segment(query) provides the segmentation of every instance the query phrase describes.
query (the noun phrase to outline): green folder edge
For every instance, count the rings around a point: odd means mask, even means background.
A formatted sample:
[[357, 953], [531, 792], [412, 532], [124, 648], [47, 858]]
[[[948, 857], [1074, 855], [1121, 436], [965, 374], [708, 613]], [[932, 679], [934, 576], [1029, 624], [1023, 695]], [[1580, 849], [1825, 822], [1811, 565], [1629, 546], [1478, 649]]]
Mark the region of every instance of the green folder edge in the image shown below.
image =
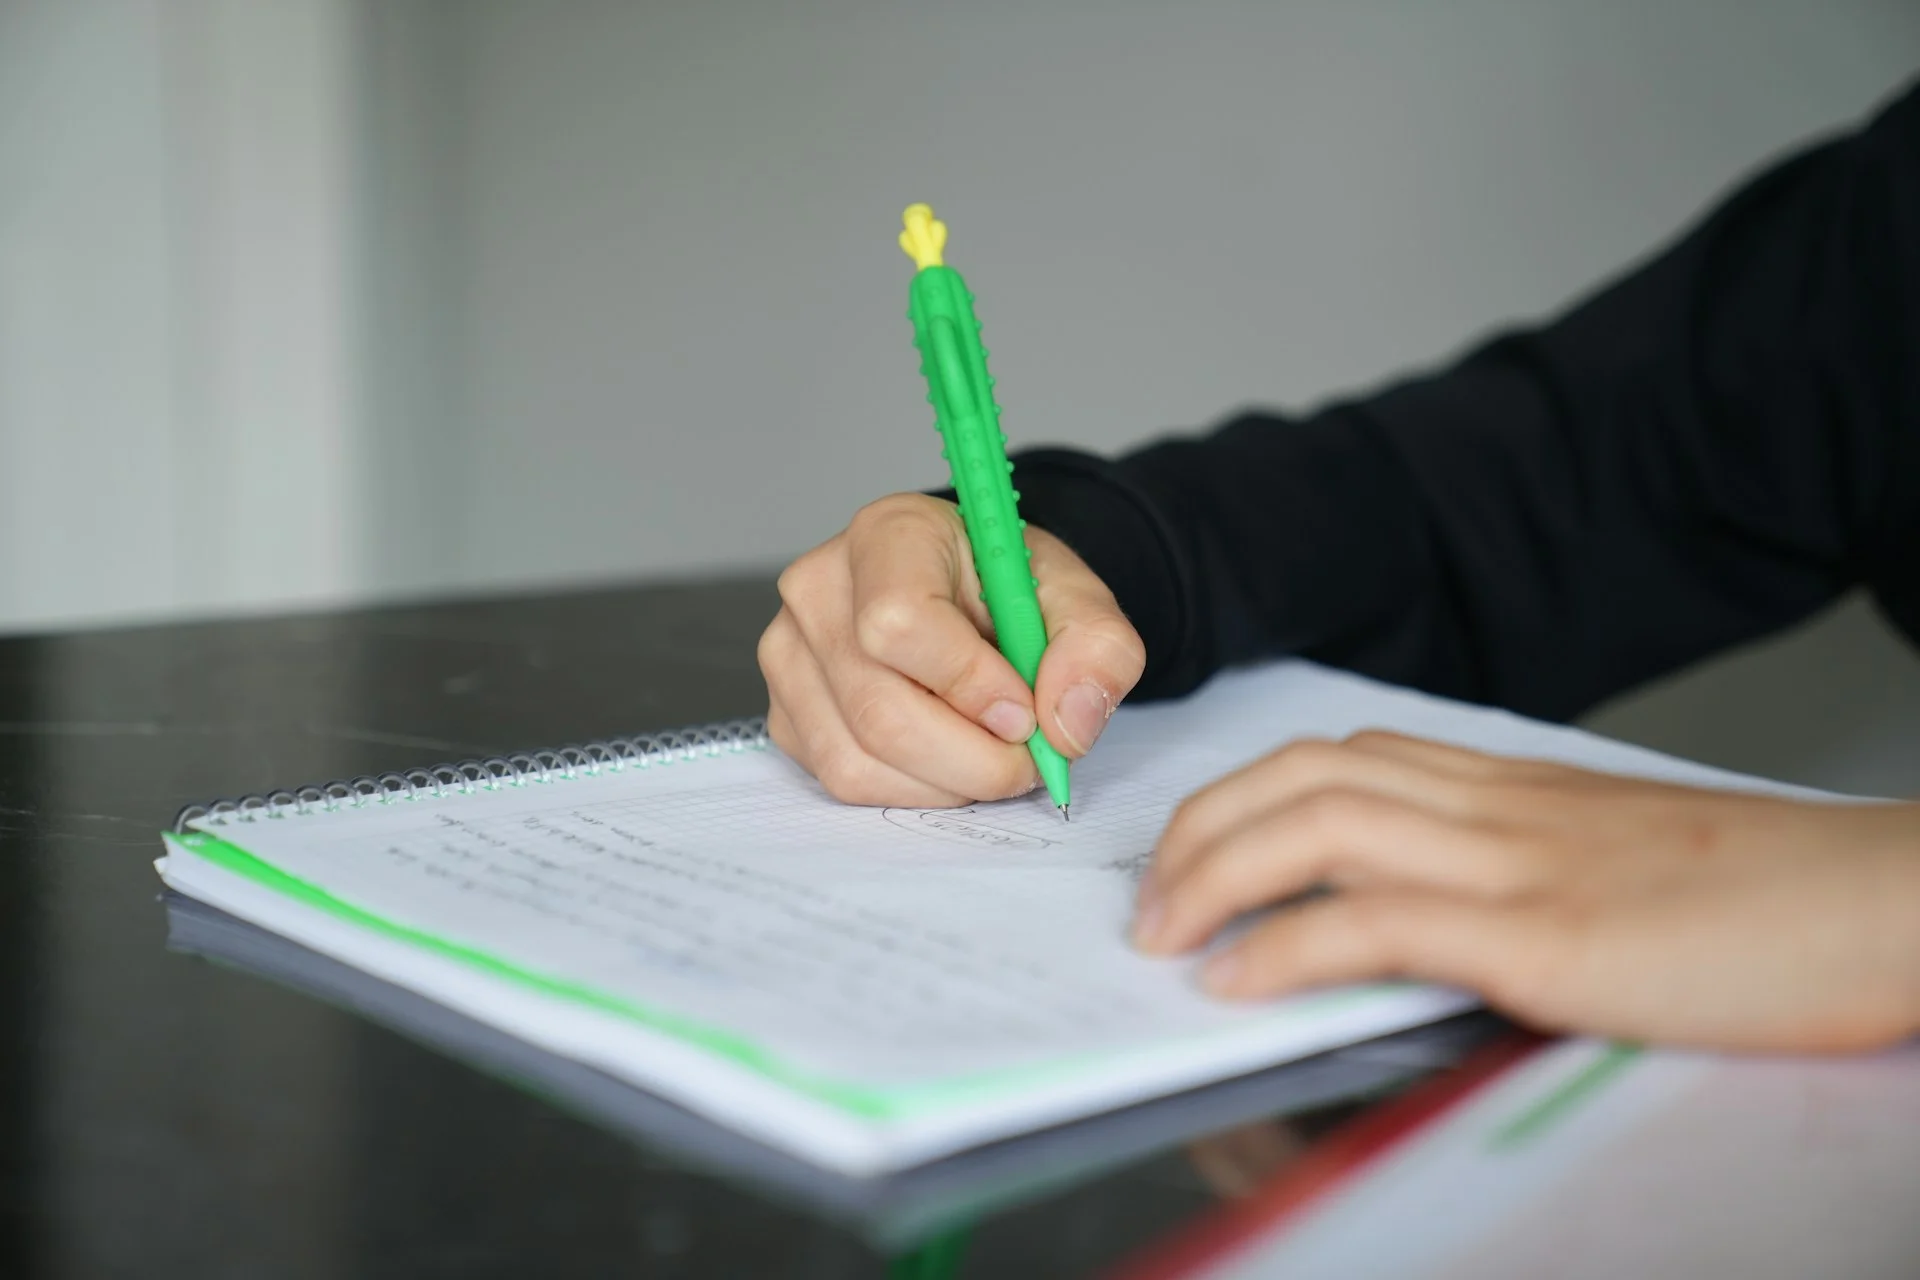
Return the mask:
[[[1108, 1060], [1104, 1055], [1072, 1055], [1046, 1064], [984, 1072], [921, 1085], [882, 1087], [857, 1085], [798, 1068], [744, 1037], [682, 1016], [656, 1010], [580, 983], [536, 973], [496, 955], [393, 921], [343, 900], [206, 831], [163, 832], [165, 843], [325, 914], [548, 997], [622, 1018], [703, 1050], [853, 1116], [870, 1120], [901, 1120], [988, 1096], [1007, 1094], [1070, 1075], [1088, 1062]], [[1396, 983], [1328, 993], [1295, 1013], [1306, 1013], [1363, 999]]]

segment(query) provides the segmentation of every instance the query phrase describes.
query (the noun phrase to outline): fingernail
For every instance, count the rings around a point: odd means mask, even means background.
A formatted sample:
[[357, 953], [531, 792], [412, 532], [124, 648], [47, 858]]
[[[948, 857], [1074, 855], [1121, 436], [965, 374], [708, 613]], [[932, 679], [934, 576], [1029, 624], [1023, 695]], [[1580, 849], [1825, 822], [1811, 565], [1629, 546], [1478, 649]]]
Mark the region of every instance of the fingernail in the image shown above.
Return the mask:
[[1202, 982], [1206, 989], [1215, 994], [1230, 994], [1235, 990], [1244, 966], [1237, 949], [1229, 949], [1212, 958], [1203, 969]]
[[1036, 726], [1031, 712], [1025, 707], [1009, 700], [1002, 699], [992, 704], [982, 716], [982, 724], [997, 736], [1010, 743], [1022, 743], [1030, 738]]
[[1149, 946], [1158, 934], [1164, 922], [1165, 914], [1160, 904], [1150, 900], [1143, 904], [1137, 914], [1134, 929], [1134, 939], [1137, 945], [1143, 947]]
[[1099, 737], [1112, 713], [1113, 704], [1106, 692], [1098, 684], [1088, 681], [1074, 685], [1062, 696], [1056, 709], [1056, 721], [1068, 743], [1078, 754], [1085, 755]]

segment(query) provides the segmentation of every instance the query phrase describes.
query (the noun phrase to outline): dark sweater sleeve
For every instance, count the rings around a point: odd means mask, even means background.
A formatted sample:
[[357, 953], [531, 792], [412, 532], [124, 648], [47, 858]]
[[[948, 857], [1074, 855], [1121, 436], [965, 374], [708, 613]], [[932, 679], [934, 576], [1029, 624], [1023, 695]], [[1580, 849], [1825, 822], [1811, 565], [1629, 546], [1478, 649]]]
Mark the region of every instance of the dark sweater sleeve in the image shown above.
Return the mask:
[[1915, 463], [1920, 407], [1920, 91], [1911, 90], [1862, 130], [1802, 151], [1754, 178], [1675, 244], [1550, 324], [1500, 334], [1447, 369], [1295, 419], [1249, 412], [1205, 436], [1167, 439], [1115, 460], [1050, 448], [1015, 457], [1023, 514], [1071, 544], [1110, 585], [1148, 644], [1149, 667], [1136, 696], [1182, 694], [1227, 664], [1292, 653], [1421, 688], [1552, 718], [1569, 718], [1614, 693], [1800, 619], [1869, 577], [1908, 501], [1888, 482]]

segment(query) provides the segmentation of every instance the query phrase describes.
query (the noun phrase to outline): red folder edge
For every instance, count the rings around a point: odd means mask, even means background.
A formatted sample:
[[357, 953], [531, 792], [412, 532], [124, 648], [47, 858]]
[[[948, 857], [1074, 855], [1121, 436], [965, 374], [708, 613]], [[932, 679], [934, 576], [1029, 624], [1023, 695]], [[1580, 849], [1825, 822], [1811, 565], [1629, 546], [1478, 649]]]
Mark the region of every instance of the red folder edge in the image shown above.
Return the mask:
[[1185, 1280], [1217, 1265], [1256, 1240], [1269, 1238], [1333, 1191], [1345, 1185], [1543, 1047], [1547, 1038], [1518, 1030], [1474, 1051], [1464, 1061], [1340, 1126], [1250, 1195], [1202, 1214], [1109, 1272], [1105, 1280]]

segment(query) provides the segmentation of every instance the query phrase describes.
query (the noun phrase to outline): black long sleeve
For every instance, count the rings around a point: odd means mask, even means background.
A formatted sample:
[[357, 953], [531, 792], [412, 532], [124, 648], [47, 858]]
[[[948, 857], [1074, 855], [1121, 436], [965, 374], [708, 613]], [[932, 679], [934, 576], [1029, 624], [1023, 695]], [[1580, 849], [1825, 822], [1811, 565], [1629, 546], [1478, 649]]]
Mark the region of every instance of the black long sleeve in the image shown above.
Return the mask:
[[1752, 179], [1669, 248], [1549, 324], [1501, 334], [1447, 369], [1299, 418], [1246, 414], [1205, 436], [1167, 439], [1115, 460], [1057, 449], [1015, 457], [1024, 514], [1074, 547], [1109, 583], [1147, 642], [1150, 666], [1136, 696], [1177, 695], [1226, 665], [1274, 654], [1297, 654], [1433, 691], [1559, 719], [1700, 657], [1788, 625], [1862, 583], [1909, 637], [1920, 637], [1920, 87], [1912, 87], [1862, 129], [1801, 151]]

